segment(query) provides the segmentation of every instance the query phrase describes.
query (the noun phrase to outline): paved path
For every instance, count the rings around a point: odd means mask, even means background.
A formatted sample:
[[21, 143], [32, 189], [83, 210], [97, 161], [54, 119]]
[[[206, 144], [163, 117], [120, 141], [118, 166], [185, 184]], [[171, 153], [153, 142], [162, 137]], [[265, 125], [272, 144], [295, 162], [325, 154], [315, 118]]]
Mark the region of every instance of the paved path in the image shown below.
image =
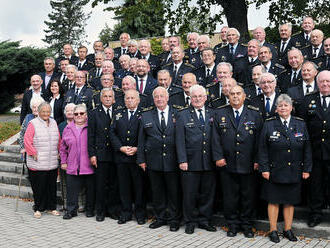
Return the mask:
[[19, 115], [7, 115], [1, 114], [0, 117], [0, 122], [15, 122], [19, 123]]
[[167, 227], [162, 227], [156, 230], [149, 229], [147, 224], [140, 226], [133, 221], [127, 223], [123, 225], [118, 225], [115, 220], [107, 218], [103, 223], [96, 222], [94, 218], [87, 218], [82, 214], [70, 220], [64, 220], [60, 217], [43, 214], [41, 219], [33, 219], [31, 207], [33, 203], [20, 201], [18, 212], [14, 212], [16, 200], [13, 199], [0, 197], [0, 247], [59, 247], [63, 248], [68, 247], [108, 247], [122, 248], [129, 247], [158, 248], [209, 247], [228, 247], [232, 248], [237, 247], [241, 248], [250, 247], [256, 248], [277, 247], [330, 247], [330, 241], [323, 239], [314, 239], [306, 238], [296, 243], [291, 242], [281, 238], [281, 242], [275, 245], [268, 240], [268, 237], [258, 236], [253, 239], [247, 239], [241, 234], [234, 238], [230, 238], [226, 237], [226, 233], [218, 227], [218, 232], [212, 233], [200, 229], [196, 229], [193, 235], [186, 235], [182, 226], [178, 232], [169, 232]]

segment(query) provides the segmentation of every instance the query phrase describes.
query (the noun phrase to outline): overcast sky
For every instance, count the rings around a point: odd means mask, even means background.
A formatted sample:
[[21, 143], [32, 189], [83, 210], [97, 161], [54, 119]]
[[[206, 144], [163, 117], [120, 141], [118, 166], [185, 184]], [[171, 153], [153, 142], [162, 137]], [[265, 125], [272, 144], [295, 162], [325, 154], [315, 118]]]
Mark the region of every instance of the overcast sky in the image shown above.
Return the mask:
[[[47, 45], [40, 39], [44, 38], [44, 34], [43, 30], [46, 29], [46, 25], [44, 24], [44, 20], [48, 20], [48, 15], [51, 11], [51, 7], [48, 0], [1, 0], [0, 17], [0, 39], [1, 41], [9, 39], [14, 41], [21, 40], [23, 45], [30, 45], [38, 47], [44, 47]], [[106, 22], [111, 27], [116, 23], [112, 18], [115, 16], [110, 12], [104, 12], [103, 10], [105, 6], [100, 4], [92, 10], [91, 6], [86, 7], [86, 11], [92, 11], [92, 14], [89, 20], [86, 29], [88, 40], [91, 43], [98, 38], [99, 33], [104, 27]], [[248, 14], [249, 29], [253, 29], [257, 26], [267, 27], [268, 23], [267, 19], [268, 15], [268, 8], [264, 7], [259, 10], [255, 10], [254, 6], [250, 6]], [[87, 46], [91, 49], [91, 45]], [[120, 2], [116, 0], [115, 3]]]

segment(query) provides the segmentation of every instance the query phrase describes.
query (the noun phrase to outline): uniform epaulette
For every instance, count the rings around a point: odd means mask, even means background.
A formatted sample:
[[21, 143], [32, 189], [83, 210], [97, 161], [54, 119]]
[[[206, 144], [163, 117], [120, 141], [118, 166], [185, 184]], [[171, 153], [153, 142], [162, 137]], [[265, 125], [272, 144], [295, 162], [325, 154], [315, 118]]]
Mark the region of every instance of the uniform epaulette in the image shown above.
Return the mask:
[[126, 107], [120, 105], [116, 107], [115, 111], [121, 110], [125, 108]]
[[152, 107], [143, 108], [142, 111], [142, 112], [146, 112], [151, 110], [154, 109], [154, 106], [150, 106]]
[[182, 86], [176, 84], [172, 84], [173, 87], [182, 89]]
[[117, 92], [123, 92], [121, 88], [117, 87], [113, 87], [112, 89]]
[[283, 69], [282, 71], [277, 74], [279, 75], [276, 75], [276, 78], [287, 71], [287, 69]]
[[284, 69], [286, 68], [282, 65], [278, 63], [276, 63], [275, 66], [282, 69]]
[[212, 86], [217, 84], [216, 80], [215, 82], [210, 83], [205, 86], [205, 88], [208, 88]]
[[301, 50], [307, 48], [311, 46], [311, 44], [309, 44], [305, 46], [300, 48]]
[[178, 110], [179, 111], [185, 110], [189, 108], [189, 106], [185, 106], [187, 107], [184, 107]]
[[250, 109], [257, 111], [259, 111], [259, 108], [251, 105], [246, 106]]
[[163, 67], [168, 66], [172, 64], [172, 62], [169, 63], [164, 65]]
[[219, 109], [229, 106], [231, 104], [223, 104], [225, 105], [218, 106], [217, 109]]
[[173, 104], [172, 107], [176, 109], [180, 109], [179, 110], [186, 107], [178, 105]]
[[194, 69], [195, 69], [195, 66], [192, 65], [188, 63], [185, 63], [185, 65], [186, 65]]
[[247, 47], [249, 45], [247, 44], [241, 43], [241, 45]]
[[306, 93], [305, 96], [306, 96], [312, 95], [320, 92], [316, 91], [311, 91], [313, 92]]
[[301, 118], [296, 116], [292, 116], [293, 118], [297, 120], [303, 121], [305, 120]]
[[275, 120], [276, 118], [274, 115], [273, 117], [267, 118], [265, 121]]
[[99, 94], [100, 92], [100, 90], [93, 90], [93, 96], [95, 96]]
[[294, 37], [302, 33], [302, 31], [301, 31], [299, 32], [298, 32], [292, 35], [292, 37]]

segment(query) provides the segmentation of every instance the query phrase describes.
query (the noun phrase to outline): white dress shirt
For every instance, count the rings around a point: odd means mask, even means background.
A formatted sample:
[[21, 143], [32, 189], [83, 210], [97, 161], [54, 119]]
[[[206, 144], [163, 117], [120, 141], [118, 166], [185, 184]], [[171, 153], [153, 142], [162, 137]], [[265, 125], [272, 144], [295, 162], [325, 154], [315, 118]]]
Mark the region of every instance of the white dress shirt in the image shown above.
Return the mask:
[[166, 124], [167, 126], [168, 120], [169, 107], [168, 104], [164, 110], [161, 110], [157, 108], [158, 115], [159, 121], [160, 124], [161, 122], [162, 117], [161, 112], [164, 112], [165, 125]]

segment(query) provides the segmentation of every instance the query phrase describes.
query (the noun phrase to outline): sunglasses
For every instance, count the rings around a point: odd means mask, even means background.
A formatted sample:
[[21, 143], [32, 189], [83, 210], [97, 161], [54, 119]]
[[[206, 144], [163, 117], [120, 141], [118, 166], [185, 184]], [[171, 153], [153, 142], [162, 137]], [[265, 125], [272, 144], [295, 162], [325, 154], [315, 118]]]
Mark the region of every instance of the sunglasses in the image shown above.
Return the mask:
[[81, 116], [85, 114], [87, 112], [81, 112], [77, 113], [74, 113], [75, 117], [76, 116], [80, 115]]

